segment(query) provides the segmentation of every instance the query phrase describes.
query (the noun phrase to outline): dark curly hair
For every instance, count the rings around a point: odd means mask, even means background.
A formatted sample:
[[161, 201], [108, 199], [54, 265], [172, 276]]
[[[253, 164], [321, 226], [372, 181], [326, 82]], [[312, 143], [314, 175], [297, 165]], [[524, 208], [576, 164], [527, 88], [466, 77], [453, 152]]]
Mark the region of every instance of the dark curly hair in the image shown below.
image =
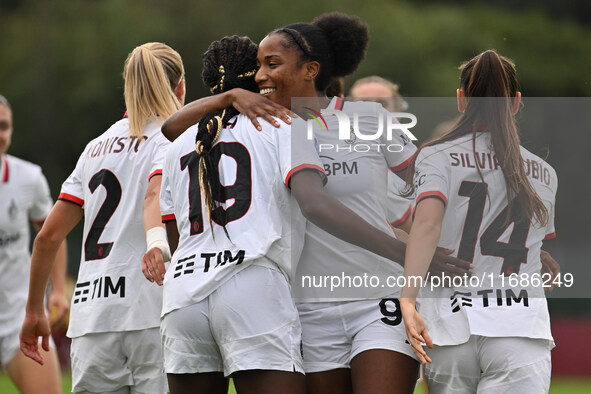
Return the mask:
[[273, 31], [269, 34], [283, 34], [287, 40], [281, 44], [288, 48], [293, 48], [300, 52], [300, 64], [307, 61], [317, 61], [320, 65], [320, 70], [315, 82], [315, 86], [318, 91], [324, 92], [334, 78], [348, 75], [354, 72], [365, 57], [366, 50], [369, 39], [369, 31], [367, 25], [360, 21], [358, 17], [335, 12], [322, 15], [314, 19], [312, 23], [297, 23], [284, 26]]

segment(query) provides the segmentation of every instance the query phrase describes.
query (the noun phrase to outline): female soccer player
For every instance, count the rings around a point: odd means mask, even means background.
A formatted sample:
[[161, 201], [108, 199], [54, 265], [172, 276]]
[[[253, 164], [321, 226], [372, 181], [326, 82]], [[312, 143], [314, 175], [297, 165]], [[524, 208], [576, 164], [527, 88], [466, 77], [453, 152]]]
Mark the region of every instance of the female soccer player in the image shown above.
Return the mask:
[[[405, 276], [424, 276], [433, 251], [437, 245], [457, 250], [457, 256], [473, 263], [475, 277], [493, 278], [481, 284], [437, 290], [421, 303], [421, 316], [415, 309], [416, 287], [405, 287], [401, 307], [409, 338], [416, 354], [424, 364], [430, 391], [434, 393], [453, 392], [510, 392], [547, 393], [550, 382], [550, 350], [553, 346], [547, 306], [543, 292], [538, 288], [521, 284], [508, 286], [506, 279], [515, 273], [520, 278], [532, 278], [540, 273], [540, 250], [543, 240], [554, 237], [554, 205], [557, 182], [556, 174], [550, 165], [520, 146], [514, 117], [520, 102], [515, 67], [509, 60], [490, 50], [480, 54], [461, 67], [460, 88], [457, 93], [461, 118], [450, 132], [423, 147], [417, 157], [414, 183], [417, 191], [415, 216], [406, 253]], [[424, 351], [422, 342], [432, 349]]]
[[[68, 334], [72, 339], [72, 379], [74, 392], [126, 392], [163, 393], [167, 391], [166, 377], [162, 371], [162, 356], [159, 333], [161, 300], [161, 290], [145, 281], [141, 273], [141, 258], [146, 249], [163, 243], [161, 234], [164, 230], [159, 215], [158, 199], [164, 155], [169, 144], [160, 131], [160, 125], [169, 115], [181, 107], [185, 96], [184, 69], [180, 55], [164, 43], [148, 43], [135, 48], [129, 55], [124, 66], [125, 98], [128, 116], [117, 122], [104, 133], [87, 145], [70, 177], [64, 182], [58, 203], [54, 207], [34, 244], [31, 283], [24, 324], [21, 333], [21, 348], [26, 355], [43, 364], [37, 345], [38, 336], [42, 336], [45, 349], [49, 329], [42, 305], [42, 296], [57, 247], [76, 224], [84, 217], [83, 248], [79, 273], [74, 295]], [[149, 230], [144, 239], [144, 228]]]
[[[349, 92], [350, 98], [380, 102], [384, 108], [392, 112], [402, 112], [408, 109], [408, 104], [400, 95], [398, 85], [388, 80], [374, 75], [362, 78], [354, 82]], [[406, 188], [405, 182], [392, 172], [388, 172], [388, 220], [391, 226], [399, 228], [409, 233], [412, 223], [411, 213], [412, 209], [412, 201], [408, 198], [401, 196]]]
[[[262, 130], [255, 116], [260, 114], [277, 127], [283, 127], [268, 114], [286, 115], [276, 104], [304, 113], [306, 109], [296, 103], [292, 106], [291, 98], [306, 97], [305, 105], [316, 111], [323, 109], [341, 110], [351, 115], [358, 113], [365, 131], [376, 130], [379, 116], [386, 116], [387, 111], [375, 103], [344, 103], [339, 99], [329, 100], [323, 92], [333, 78], [352, 73], [363, 58], [367, 41], [367, 28], [357, 19], [338, 14], [320, 16], [313, 24], [299, 23], [272, 31], [260, 44], [258, 52], [259, 69], [255, 78], [262, 96], [236, 89], [193, 102], [171, 117], [163, 127], [163, 132], [172, 139], [200, 119], [205, 111], [232, 105], [245, 114]], [[350, 365], [354, 372], [353, 384], [356, 392], [412, 391], [418, 367], [410, 346], [404, 343], [405, 335], [397, 307], [398, 300], [392, 297], [394, 290], [386, 288], [374, 289], [377, 293], [369, 295], [361, 291], [353, 295], [342, 293], [336, 296], [317, 293], [318, 289], [300, 287], [295, 290], [302, 302], [299, 306], [303, 327], [303, 352], [309, 392], [349, 392], [351, 387]], [[331, 174], [333, 187], [325, 191], [337, 199], [319, 199], [309, 205], [301, 195], [323, 194], [321, 179], [311, 171], [302, 171], [291, 178], [291, 189], [307, 219], [315, 225], [307, 224], [305, 247], [296, 276], [348, 273], [390, 274], [386, 268], [395, 264], [336, 239], [321, 228], [342, 239], [373, 251], [394, 261], [401, 261], [399, 253], [405, 245], [388, 235], [392, 231], [385, 220], [386, 174], [388, 166], [401, 171], [414, 151], [414, 146], [396, 136], [389, 142], [406, 148], [403, 154], [390, 154], [375, 150], [361, 155], [345, 141], [340, 141], [341, 152], [331, 152], [331, 157], [323, 157], [323, 167], [333, 169], [333, 162], [346, 163], [362, 173], [358, 178], [353, 173]], [[334, 208], [341, 205], [338, 199], [362, 215], [370, 224], [353, 214], [332, 214]], [[319, 144], [325, 142], [337, 143], [335, 133], [328, 133], [314, 129]], [[327, 116], [328, 130], [338, 130], [336, 118]], [[335, 332], [344, 320], [350, 330]], [[319, 331], [335, 333], [331, 338], [319, 335]], [[402, 275], [402, 268], [394, 268], [392, 274]], [[336, 297], [342, 302], [329, 302]], [[266, 102], [265, 97], [269, 98], [275, 105]], [[342, 247], [351, 252], [342, 254]], [[358, 303], [350, 298], [364, 299]]]
[[[289, 186], [292, 178], [305, 168], [322, 174], [321, 164], [310, 141], [300, 140], [306, 146], [301, 156], [291, 153], [289, 127], [276, 129], [264, 121], [261, 132], [256, 131], [249, 120], [230, 107], [207, 113], [198, 126], [192, 127], [172, 144], [165, 160], [161, 204], [164, 220], [175, 220], [181, 238], [164, 281], [164, 297], [162, 327], [165, 367], [172, 393], [226, 393], [228, 383], [224, 376], [232, 375], [238, 392], [274, 393], [278, 390], [287, 393], [304, 393], [300, 346], [301, 330], [296, 309], [290, 293], [291, 255], [299, 255], [305, 223], [303, 217], [291, 208]], [[215, 93], [238, 87], [254, 90], [257, 47], [248, 37], [231, 36], [212, 43], [204, 56], [203, 81]], [[152, 261], [147, 261], [147, 278], [153, 272]]]
[[[6, 98], [0, 95], [0, 363], [21, 393], [61, 393], [60, 370], [57, 355], [53, 344], [49, 350], [46, 366], [42, 367], [25, 357], [19, 350], [18, 334], [23, 319], [30, 273], [29, 235], [29, 223], [32, 222], [36, 230], [40, 229], [53, 204], [48, 185], [40, 167], [5, 153], [12, 142], [13, 123], [11, 106]], [[59, 247], [56, 259], [56, 265], [52, 273], [52, 291], [47, 304], [52, 312], [51, 327], [55, 328], [58, 321], [64, 324], [69, 306], [64, 293], [64, 282], [66, 270], [66, 248], [64, 242]]]

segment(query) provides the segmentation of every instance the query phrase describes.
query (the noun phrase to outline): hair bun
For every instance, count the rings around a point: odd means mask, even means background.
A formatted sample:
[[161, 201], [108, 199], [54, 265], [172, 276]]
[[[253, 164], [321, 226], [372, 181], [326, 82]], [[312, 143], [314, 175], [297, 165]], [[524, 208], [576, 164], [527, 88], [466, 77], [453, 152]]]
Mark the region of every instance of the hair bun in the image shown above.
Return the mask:
[[312, 23], [323, 31], [329, 43], [334, 58], [333, 75], [337, 77], [341, 77], [353, 73], [364, 59], [369, 39], [369, 27], [356, 16], [351, 16], [336, 12], [322, 15], [314, 19]]

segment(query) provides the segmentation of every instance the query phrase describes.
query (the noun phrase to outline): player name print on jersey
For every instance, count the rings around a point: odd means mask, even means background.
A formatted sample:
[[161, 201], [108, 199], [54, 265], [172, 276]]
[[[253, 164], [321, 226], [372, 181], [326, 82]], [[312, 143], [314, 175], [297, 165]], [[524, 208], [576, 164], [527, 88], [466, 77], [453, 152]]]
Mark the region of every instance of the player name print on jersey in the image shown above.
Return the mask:
[[[495, 154], [488, 152], [477, 152], [473, 153], [459, 152], [449, 152], [450, 164], [452, 167], [475, 168], [477, 164], [479, 169], [498, 170], [501, 168]], [[540, 181], [546, 185], [550, 185], [551, 181], [551, 172], [543, 162], [539, 162], [529, 159], [524, 160], [524, 164], [527, 176], [532, 179]]]
[[117, 136], [99, 140], [92, 144], [88, 149], [86, 155], [87, 158], [93, 158], [106, 155], [111, 153], [115, 154], [123, 152], [129, 152], [133, 149], [136, 154], [139, 151], [140, 143], [147, 140], [148, 136], [144, 136], [140, 139], [134, 136], [125, 137]]

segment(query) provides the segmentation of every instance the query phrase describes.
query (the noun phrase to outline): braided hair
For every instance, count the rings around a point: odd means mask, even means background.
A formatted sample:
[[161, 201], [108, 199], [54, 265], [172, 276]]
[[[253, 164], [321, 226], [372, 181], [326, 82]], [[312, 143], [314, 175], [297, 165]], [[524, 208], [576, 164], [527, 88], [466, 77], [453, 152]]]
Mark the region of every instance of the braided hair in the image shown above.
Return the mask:
[[320, 65], [320, 70], [315, 82], [315, 89], [323, 93], [335, 78], [347, 76], [355, 71], [364, 58], [369, 39], [368, 27], [355, 16], [350, 16], [335, 12], [322, 15], [314, 19], [312, 23], [294, 23], [275, 30], [269, 34], [283, 34], [286, 40], [283, 44], [286, 48], [292, 48], [300, 52], [299, 65], [307, 61], [317, 61]]
[[[203, 67], [202, 77], [203, 81], [213, 94], [218, 94], [234, 88], [241, 88], [255, 92], [259, 90], [253, 78], [257, 70], [256, 60], [257, 56], [257, 46], [247, 37], [241, 37], [234, 35], [211, 43], [208, 49], [203, 56]], [[231, 107], [207, 113], [199, 122], [196, 140], [196, 149], [199, 159], [199, 181], [201, 190], [204, 197], [211, 230], [213, 235], [212, 217], [220, 219], [217, 223], [226, 223], [223, 217], [217, 216], [225, 214], [225, 210], [220, 209], [220, 201], [225, 201], [223, 189], [220, 182], [217, 162], [211, 157], [210, 152], [221, 132], [222, 128], [226, 126], [229, 120], [239, 113], [235, 108]], [[228, 233], [224, 224], [224, 230], [229, 239]]]

